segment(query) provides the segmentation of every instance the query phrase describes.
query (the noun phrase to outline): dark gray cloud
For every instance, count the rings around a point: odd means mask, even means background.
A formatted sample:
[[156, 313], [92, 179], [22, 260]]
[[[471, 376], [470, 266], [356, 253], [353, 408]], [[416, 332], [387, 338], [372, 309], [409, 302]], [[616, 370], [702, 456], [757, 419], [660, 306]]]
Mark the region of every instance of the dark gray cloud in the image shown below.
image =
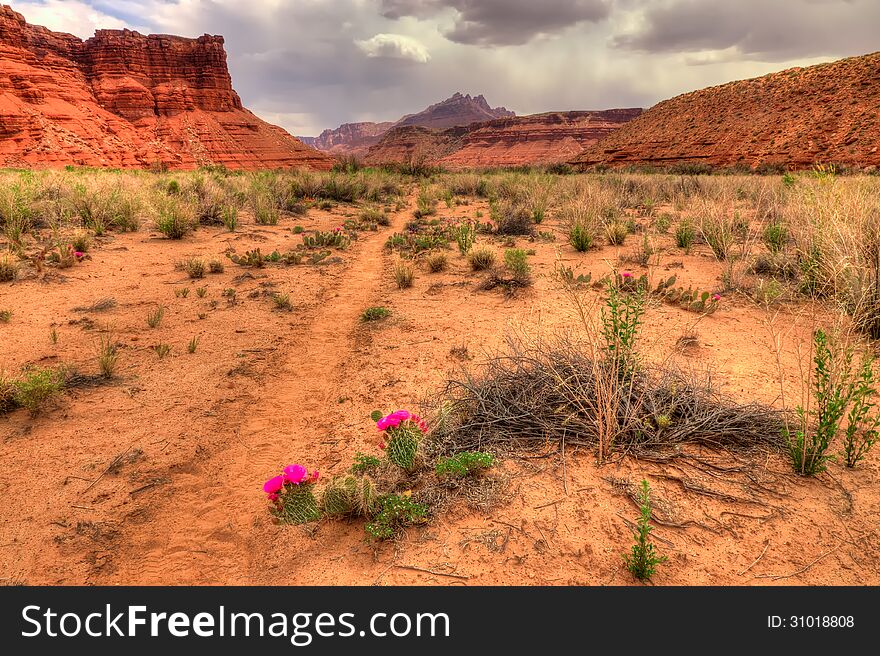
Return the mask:
[[712, 0], [629, 0], [626, 4], [632, 9], [643, 9], [636, 31], [612, 36], [610, 43], [614, 48], [653, 53], [674, 53], [732, 49], [738, 55], [762, 61], [782, 61], [799, 57], [836, 56], [865, 53], [880, 48], [877, 36], [880, 23], [880, 3], [875, 0], [739, 0], [735, 2], [719, 2]]
[[453, 42], [470, 45], [489, 46], [523, 45], [540, 34], [554, 34], [585, 21], [596, 22], [609, 17], [612, 0], [381, 0], [381, 14], [387, 18], [397, 19], [407, 16], [423, 19], [432, 17], [447, 10], [452, 10], [454, 23], [451, 28], [443, 31], [443, 35]]

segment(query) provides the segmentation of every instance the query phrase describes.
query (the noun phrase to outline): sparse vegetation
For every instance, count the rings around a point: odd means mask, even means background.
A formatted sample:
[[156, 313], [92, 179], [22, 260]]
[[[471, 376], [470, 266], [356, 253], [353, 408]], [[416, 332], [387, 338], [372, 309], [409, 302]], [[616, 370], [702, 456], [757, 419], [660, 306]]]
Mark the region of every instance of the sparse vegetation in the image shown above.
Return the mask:
[[363, 311], [361, 315], [361, 321], [366, 322], [372, 322], [381, 320], [387, 318], [391, 313], [387, 308], [381, 307], [370, 307]]
[[412, 287], [415, 277], [415, 269], [410, 262], [400, 259], [393, 266], [393, 275], [398, 289], [402, 290]]
[[650, 580], [656, 570], [656, 566], [666, 561], [666, 556], [658, 556], [654, 544], [650, 541], [652, 508], [650, 495], [651, 491], [647, 480], [642, 480], [638, 498], [639, 502], [640, 516], [634, 531], [635, 543], [632, 547], [630, 554], [625, 556], [625, 561], [627, 568], [633, 576], [642, 581]]

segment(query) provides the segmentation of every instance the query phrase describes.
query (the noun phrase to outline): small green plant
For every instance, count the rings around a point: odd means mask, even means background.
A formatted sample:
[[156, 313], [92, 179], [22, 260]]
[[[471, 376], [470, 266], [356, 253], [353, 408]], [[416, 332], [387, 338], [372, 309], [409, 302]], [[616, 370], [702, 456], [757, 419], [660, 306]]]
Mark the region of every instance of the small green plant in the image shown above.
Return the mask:
[[91, 237], [87, 231], [83, 230], [76, 230], [71, 238], [71, 245], [74, 251], [85, 253], [90, 249], [92, 242]]
[[148, 314], [147, 319], [147, 323], [149, 327], [153, 329], [157, 328], [160, 324], [164, 316], [165, 311], [164, 307], [160, 305], [155, 310]]
[[432, 252], [427, 256], [426, 261], [428, 268], [431, 273], [438, 273], [446, 270], [448, 266], [448, 259], [446, 253], [442, 252]]
[[566, 287], [577, 287], [590, 285], [592, 281], [592, 274], [577, 274], [576, 276], [572, 267], [568, 267], [558, 262], [557, 267], [557, 273]]
[[343, 250], [349, 247], [351, 243], [351, 239], [344, 233], [340, 227], [334, 230], [325, 232], [320, 231], [316, 232], [312, 235], [303, 235], [303, 243], [306, 248], [313, 249], [329, 247]]
[[866, 357], [862, 363], [853, 385], [847, 419], [847, 425], [844, 435], [844, 449], [843, 453], [845, 465], [850, 468], [854, 468], [858, 462], [864, 459], [870, 449], [878, 439], [878, 429], [880, 429], [880, 414], [874, 412], [876, 405], [873, 400], [876, 395], [875, 382], [873, 368], [874, 361], [872, 357]]
[[171, 351], [171, 346], [165, 343], [162, 343], [154, 346], [154, 350], [160, 359], [164, 359]]
[[704, 239], [709, 246], [716, 258], [720, 261], [726, 260], [736, 240], [736, 236], [733, 223], [726, 217], [720, 218], [705, 218], [701, 224], [701, 233]]
[[169, 197], [161, 200], [157, 209], [156, 228], [164, 235], [170, 239], [179, 240], [186, 236], [194, 228], [194, 223], [190, 209], [184, 202], [175, 197]]
[[189, 354], [195, 354], [199, 345], [200, 337], [194, 335], [188, 343], [187, 350]]
[[594, 242], [594, 237], [593, 232], [589, 226], [584, 222], [576, 221], [571, 226], [569, 230], [569, 242], [576, 251], [581, 252], [586, 252], [591, 248]]
[[182, 288], [178, 288], [174, 290], [175, 297], [180, 298], [187, 298], [189, 294], [190, 289], [186, 287]]
[[686, 252], [690, 252], [696, 237], [696, 231], [694, 225], [688, 221], [683, 221], [676, 226], [675, 237], [676, 246], [682, 249]]
[[642, 480], [638, 498], [640, 510], [640, 515], [634, 535], [635, 541], [629, 554], [623, 557], [627, 568], [633, 576], [642, 581], [650, 580], [656, 570], [656, 566], [668, 560], [665, 556], [658, 556], [654, 545], [650, 540], [651, 527], [650, 522], [652, 511], [650, 495], [651, 490], [647, 480]]
[[487, 246], [480, 246], [471, 249], [467, 256], [469, 264], [474, 271], [481, 271], [489, 269], [494, 266], [496, 259], [496, 254], [494, 250]]
[[287, 293], [274, 293], [272, 299], [275, 309], [281, 311], [293, 311], [293, 305], [290, 299], [290, 295]]
[[411, 497], [406, 494], [388, 494], [379, 498], [378, 503], [379, 510], [372, 521], [366, 524], [365, 531], [370, 537], [380, 540], [387, 540], [396, 537], [405, 526], [423, 523], [427, 520], [427, 509], [424, 505], [412, 501]]
[[6, 310], [0, 310], [0, 323], [9, 323], [13, 315], [12, 311]]
[[50, 341], [53, 345], [57, 345], [58, 339], [58, 334], [56, 329], [52, 328], [50, 331]]
[[29, 371], [21, 378], [13, 382], [13, 399], [16, 405], [27, 409], [32, 416], [37, 416], [50, 400], [63, 390], [66, 375], [62, 369], [43, 368]]
[[415, 277], [415, 268], [408, 262], [401, 259], [396, 262], [393, 267], [393, 275], [398, 289], [402, 290], [412, 287]]
[[[811, 385], [812, 407], [799, 405], [796, 409], [798, 424], [793, 433], [788, 429], [784, 432], [795, 472], [808, 477], [825, 470], [827, 462], [833, 458], [827, 451], [832, 441], [839, 433], [842, 421], [847, 412], [847, 408], [853, 405], [856, 419], [866, 422], [868, 407], [862, 415], [863, 402], [867, 401], [868, 395], [853, 404], [856, 386], [853, 381], [853, 350], [848, 347], [837, 347], [822, 329], [816, 329], [813, 340], [813, 368]], [[862, 380], [866, 390], [872, 389], [873, 377]], [[858, 423], [853, 429], [852, 437], [857, 436], [860, 427]]]
[[208, 292], [208, 291], [207, 287], [200, 287], [196, 288], [196, 293], [199, 298], [205, 298]]
[[635, 345], [641, 324], [642, 316], [644, 312], [644, 290], [640, 289], [630, 292], [622, 291], [618, 285], [609, 280], [607, 287], [608, 297], [600, 313], [606, 355], [620, 365], [625, 372], [631, 372], [635, 365]]
[[375, 471], [381, 464], [381, 460], [374, 456], [368, 455], [358, 452], [354, 458], [354, 462], [350, 469], [351, 473], [356, 474], [363, 474]]
[[204, 260], [197, 258], [189, 258], [182, 263], [182, 267], [187, 274], [192, 279], [200, 279], [204, 277], [206, 268]]
[[102, 376], [107, 379], [113, 378], [118, 359], [118, 348], [116, 342], [110, 335], [100, 337], [98, 356], [99, 366]]
[[387, 308], [381, 307], [370, 307], [363, 311], [361, 315], [361, 322], [369, 322], [378, 321], [386, 318], [392, 313]]
[[788, 240], [788, 228], [782, 223], [776, 222], [767, 225], [764, 229], [763, 234], [763, 242], [771, 253], [776, 254], [783, 250]]
[[477, 235], [477, 230], [475, 224], [469, 220], [455, 227], [454, 236], [460, 252], [463, 255], [467, 255], [475, 243]]
[[210, 274], [221, 274], [225, 272], [225, 267], [222, 261], [218, 259], [214, 258], [208, 264]]
[[439, 459], [435, 466], [435, 471], [438, 477], [442, 477], [447, 476], [455, 478], [460, 478], [480, 472], [489, 468], [494, 464], [494, 455], [484, 452], [468, 451], [459, 453], [449, 457]]

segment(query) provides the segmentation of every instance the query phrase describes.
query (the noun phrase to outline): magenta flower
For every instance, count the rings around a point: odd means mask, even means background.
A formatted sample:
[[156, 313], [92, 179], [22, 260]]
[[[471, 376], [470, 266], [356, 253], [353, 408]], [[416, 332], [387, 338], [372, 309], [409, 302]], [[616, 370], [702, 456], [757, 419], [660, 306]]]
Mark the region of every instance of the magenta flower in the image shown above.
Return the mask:
[[633, 274], [630, 272], [623, 272], [621, 275], [621, 277], [627, 279], [627, 278], [631, 278]]
[[285, 480], [283, 476], [275, 476], [264, 483], [263, 488], [271, 500], [277, 499], [277, 494], [283, 487]]
[[384, 441], [378, 443], [378, 445], [381, 450], [385, 450], [387, 447], [387, 446]]
[[716, 302], [720, 301], [721, 297], [720, 295], [716, 293], [712, 296], [712, 300]]
[[412, 414], [405, 410], [398, 410], [384, 417], [377, 422], [377, 426], [378, 430], [383, 431], [387, 430], [389, 428], [397, 428], [401, 423], [410, 419]]
[[317, 482], [319, 479], [320, 475], [318, 470], [314, 470], [309, 478], [308, 482], [313, 483]]
[[291, 464], [283, 469], [283, 478], [286, 483], [299, 484], [305, 481], [308, 477], [308, 471], [304, 466], [297, 464]]

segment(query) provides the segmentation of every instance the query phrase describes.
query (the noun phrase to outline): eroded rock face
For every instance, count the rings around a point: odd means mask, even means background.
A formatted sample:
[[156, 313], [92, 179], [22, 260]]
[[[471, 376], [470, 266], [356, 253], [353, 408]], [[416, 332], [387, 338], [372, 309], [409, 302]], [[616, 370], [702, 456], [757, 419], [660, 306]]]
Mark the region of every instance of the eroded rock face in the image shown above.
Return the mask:
[[718, 167], [777, 165], [798, 169], [810, 167], [818, 163], [835, 163], [874, 168], [880, 163], [880, 52], [810, 67], [793, 69], [688, 93], [657, 104], [638, 118], [573, 159], [573, 163], [583, 167], [602, 165], [618, 166], [639, 165], [664, 166], [695, 163]]
[[642, 109], [615, 109], [602, 111], [555, 112], [518, 117], [504, 118], [441, 130], [412, 126], [397, 127], [390, 131], [374, 146], [367, 151], [365, 161], [370, 164], [417, 160], [454, 169], [546, 164], [566, 161], [639, 115]]
[[450, 98], [430, 106], [419, 113], [407, 115], [395, 122], [365, 122], [344, 124], [333, 130], [324, 130], [317, 138], [299, 137], [302, 141], [323, 151], [337, 155], [341, 154], [364, 155], [370, 147], [378, 143], [387, 132], [394, 128], [413, 126], [442, 129], [457, 126], [462, 126], [504, 117], [515, 117], [514, 113], [503, 107], [492, 108], [481, 94], [475, 97], [455, 92]]
[[145, 36], [129, 30], [101, 30], [87, 41], [28, 24], [21, 15], [4, 5], [0, 7], [0, 166], [25, 166], [80, 165], [122, 167], [142, 167], [160, 164], [174, 168], [191, 168], [206, 164], [220, 164], [233, 168], [283, 168], [298, 167], [331, 168], [332, 160], [246, 110], [232, 86], [222, 37], [206, 35], [196, 39], [159, 35]]

